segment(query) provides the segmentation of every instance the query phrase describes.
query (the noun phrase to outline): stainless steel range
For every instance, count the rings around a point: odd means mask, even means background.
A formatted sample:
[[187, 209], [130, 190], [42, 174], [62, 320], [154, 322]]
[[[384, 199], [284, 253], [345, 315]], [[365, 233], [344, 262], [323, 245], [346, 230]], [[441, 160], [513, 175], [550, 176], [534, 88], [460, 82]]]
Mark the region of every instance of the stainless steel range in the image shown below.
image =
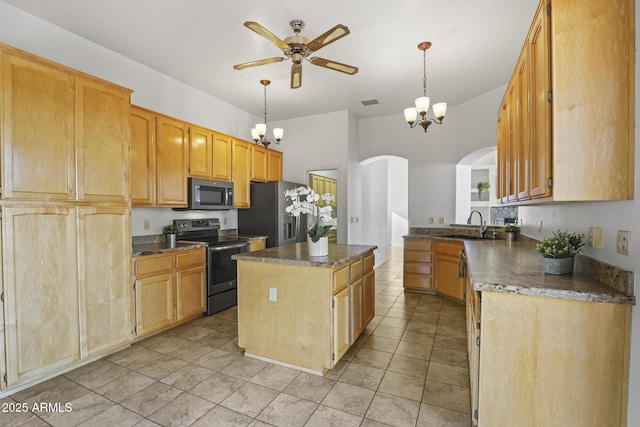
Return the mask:
[[218, 218], [210, 218], [208, 219], [177, 219], [172, 222], [178, 227], [177, 239], [182, 240], [204, 242], [208, 244], [207, 255], [207, 309], [206, 314], [210, 315], [236, 305], [237, 301], [237, 268], [236, 261], [231, 259], [232, 255], [248, 251], [249, 244], [247, 239], [232, 237], [219, 236], [220, 223]]

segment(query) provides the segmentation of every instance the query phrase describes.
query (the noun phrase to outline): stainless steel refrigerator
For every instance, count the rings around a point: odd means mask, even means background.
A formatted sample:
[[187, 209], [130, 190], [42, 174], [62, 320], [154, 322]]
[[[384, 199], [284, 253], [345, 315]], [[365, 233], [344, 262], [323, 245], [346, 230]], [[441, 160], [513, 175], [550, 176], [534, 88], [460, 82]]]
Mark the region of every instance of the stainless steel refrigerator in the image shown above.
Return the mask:
[[275, 181], [263, 183], [250, 183], [250, 209], [238, 209], [238, 234], [243, 235], [267, 235], [266, 247], [272, 247], [306, 241], [306, 214], [296, 218], [286, 213], [285, 208], [291, 203], [283, 197], [285, 190], [307, 185], [285, 181]]

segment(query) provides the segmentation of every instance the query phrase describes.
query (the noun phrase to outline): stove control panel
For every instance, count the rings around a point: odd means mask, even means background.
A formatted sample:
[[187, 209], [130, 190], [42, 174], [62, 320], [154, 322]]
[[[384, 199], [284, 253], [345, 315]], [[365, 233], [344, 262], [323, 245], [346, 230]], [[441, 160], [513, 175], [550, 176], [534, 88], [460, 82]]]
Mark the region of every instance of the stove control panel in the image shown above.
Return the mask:
[[220, 229], [220, 220], [217, 218], [211, 218], [207, 219], [179, 219], [173, 220], [173, 224], [181, 231], [206, 230], [214, 230]]

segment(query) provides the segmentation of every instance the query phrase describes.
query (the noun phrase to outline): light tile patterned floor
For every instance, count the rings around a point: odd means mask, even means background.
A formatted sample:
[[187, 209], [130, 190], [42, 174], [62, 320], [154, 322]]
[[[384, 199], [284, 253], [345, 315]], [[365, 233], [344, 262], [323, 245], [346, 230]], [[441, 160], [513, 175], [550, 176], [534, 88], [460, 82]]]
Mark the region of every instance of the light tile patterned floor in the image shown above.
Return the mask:
[[464, 307], [436, 296], [402, 292], [402, 248], [390, 248], [390, 259], [376, 270], [376, 317], [353, 347], [324, 378], [242, 356], [237, 346], [236, 308], [208, 317], [203, 317], [135, 344], [120, 352], [5, 398], [0, 403], [26, 403], [29, 409], [36, 403], [71, 403], [72, 412], [0, 412], [0, 425], [5, 426], [192, 426], [373, 426], [470, 426], [468, 364], [466, 353]]

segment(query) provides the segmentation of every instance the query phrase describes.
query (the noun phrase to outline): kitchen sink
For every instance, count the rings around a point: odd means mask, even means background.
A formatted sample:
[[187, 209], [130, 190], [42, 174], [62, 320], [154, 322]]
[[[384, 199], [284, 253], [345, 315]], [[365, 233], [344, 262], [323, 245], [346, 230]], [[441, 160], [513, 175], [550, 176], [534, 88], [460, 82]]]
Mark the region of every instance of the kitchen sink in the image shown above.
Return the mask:
[[490, 236], [481, 237], [477, 235], [471, 235], [455, 234], [452, 234], [448, 235], [443, 235], [435, 236], [433, 237], [453, 238], [471, 240], [499, 240], [499, 238], [494, 238]]

